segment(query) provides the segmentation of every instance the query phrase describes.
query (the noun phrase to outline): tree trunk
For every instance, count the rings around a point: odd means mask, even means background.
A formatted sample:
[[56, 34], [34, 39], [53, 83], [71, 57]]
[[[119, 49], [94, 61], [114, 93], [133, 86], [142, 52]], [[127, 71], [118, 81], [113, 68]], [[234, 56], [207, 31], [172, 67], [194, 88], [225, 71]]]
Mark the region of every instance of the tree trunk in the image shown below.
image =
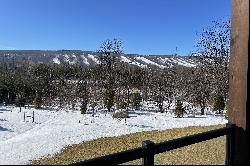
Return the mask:
[[202, 107], [201, 108], [201, 115], [204, 115], [204, 109], [206, 108]]
[[127, 107], [129, 107], [130, 99], [130, 90], [128, 86], [127, 91]]
[[81, 114], [85, 114], [87, 111], [87, 101], [85, 100], [83, 100], [81, 107]]
[[201, 110], [201, 115], [204, 115], [205, 109], [205, 102], [203, 101], [202, 100], [200, 104]]
[[163, 103], [160, 103], [159, 106], [160, 112], [163, 113]]

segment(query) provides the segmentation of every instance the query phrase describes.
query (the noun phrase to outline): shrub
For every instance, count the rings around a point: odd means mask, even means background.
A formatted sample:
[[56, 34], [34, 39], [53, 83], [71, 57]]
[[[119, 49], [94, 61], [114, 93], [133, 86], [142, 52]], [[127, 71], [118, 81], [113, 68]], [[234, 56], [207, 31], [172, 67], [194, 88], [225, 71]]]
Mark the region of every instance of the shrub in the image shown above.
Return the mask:
[[137, 110], [140, 108], [142, 99], [141, 94], [138, 92], [134, 92], [136, 93], [132, 93], [132, 97], [131, 101], [132, 99], [132, 104], [133, 108], [135, 108]]
[[25, 103], [26, 102], [24, 97], [22, 95], [18, 95], [15, 101], [16, 106], [20, 107], [24, 107]]
[[88, 100], [87, 99], [83, 99], [81, 105], [80, 109], [81, 113], [81, 114], [85, 114], [87, 112], [87, 108]]
[[42, 104], [42, 97], [40, 93], [37, 93], [33, 102], [35, 106], [36, 109], [40, 109]]
[[115, 92], [112, 90], [108, 89], [108, 91], [107, 89], [104, 95], [104, 99], [103, 97], [105, 107], [107, 108], [110, 113], [110, 111], [111, 109], [114, 104], [114, 98]]
[[125, 100], [124, 96], [120, 95], [117, 95], [115, 101], [117, 110], [118, 109], [126, 109], [127, 105], [128, 105], [126, 101]]
[[122, 111], [117, 111], [113, 113], [112, 117], [115, 118], [128, 118], [128, 112], [124, 110], [120, 110]]
[[182, 102], [181, 101], [177, 100], [175, 110], [175, 114], [177, 118], [183, 117], [183, 116], [185, 112], [184, 107], [183, 109]]

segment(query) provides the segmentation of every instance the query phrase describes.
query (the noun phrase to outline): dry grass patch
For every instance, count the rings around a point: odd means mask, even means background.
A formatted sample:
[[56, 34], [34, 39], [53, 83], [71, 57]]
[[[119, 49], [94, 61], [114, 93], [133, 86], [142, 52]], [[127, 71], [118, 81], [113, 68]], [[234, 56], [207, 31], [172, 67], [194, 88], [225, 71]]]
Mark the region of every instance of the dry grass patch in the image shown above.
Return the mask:
[[[69, 164], [83, 160], [105, 155], [141, 146], [143, 140], [150, 140], [156, 143], [171, 139], [193, 134], [218, 128], [224, 127], [224, 125], [217, 125], [215, 126], [199, 126], [183, 128], [169, 129], [162, 131], [148, 131], [135, 133], [116, 137], [110, 137], [100, 138], [90, 141], [85, 141], [79, 144], [76, 144], [65, 147], [63, 150], [57, 153], [38, 160], [34, 160], [29, 164], [39, 165], [37, 164], [48, 165], [56, 165]], [[195, 164], [199, 165], [202, 164], [224, 164], [225, 156], [225, 137], [220, 137], [215, 139], [214, 139], [195, 144], [160, 154], [155, 156], [155, 164], [167, 165], [182, 164], [186, 165]], [[141, 164], [141, 160], [136, 160], [123, 164]]]

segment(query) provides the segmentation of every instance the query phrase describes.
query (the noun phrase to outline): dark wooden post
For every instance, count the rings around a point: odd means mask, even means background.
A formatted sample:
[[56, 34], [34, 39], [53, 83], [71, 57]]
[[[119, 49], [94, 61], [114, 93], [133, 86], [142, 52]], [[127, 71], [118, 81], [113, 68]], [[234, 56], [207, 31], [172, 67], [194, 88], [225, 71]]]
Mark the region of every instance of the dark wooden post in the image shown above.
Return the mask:
[[34, 120], [34, 112], [33, 110], [32, 122], [33, 124]]
[[247, 165], [247, 141], [247, 116], [247, 86], [248, 64], [248, 52], [249, 30], [249, 0], [231, 0], [232, 14], [232, 22], [230, 52], [230, 64], [229, 87], [229, 109], [228, 113], [229, 119], [229, 123], [236, 124], [235, 130], [232, 135], [232, 145], [233, 147], [231, 153], [232, 153], [231, 164], [236, 165]]
[[235, 142], [233, 140], [233, 133], [235, 128], [235, 124], [228, 124], [230, 123], [226, 124], [226, 127], [231, 129], [231, 132], [227, 135], [226, 136], [226, 152], [225, 165], [232, 165], [233, 153], [232, 154], [233, 148], [233, 144], [231, 143]]
[[24, 113], [24, 123], [25, 121], [25, 111]]
[[142, 160], [142, 165], [154, 165], [154, 147], [155, 143], [149, 140], [144, 141], [142, 142], [142, 146], [146, 148], [146, 155]]

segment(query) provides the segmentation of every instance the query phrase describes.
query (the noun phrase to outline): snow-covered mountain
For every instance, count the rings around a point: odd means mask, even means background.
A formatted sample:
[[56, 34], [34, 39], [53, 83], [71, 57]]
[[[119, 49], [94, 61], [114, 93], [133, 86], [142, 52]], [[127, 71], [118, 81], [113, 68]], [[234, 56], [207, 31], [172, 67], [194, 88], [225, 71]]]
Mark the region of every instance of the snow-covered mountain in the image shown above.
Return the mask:
[[[78, 63], [89, 66], [91, 65], [100, 64], [100, 59], [96, 52], [91, 51], [71, 50], [59, 50], [55, 51], [47, 50], [0, 50], [0, 62], [17, 63], [21, 63], [25, 62], [34, 63], [67, 64], [76, 64]], [[119, 62], [137, 66], [144, 68], [151, 67], [156, 67], [163, 68], [170, 67], [178, 65], [188, 67], [194, 67], [201, 62], [199, 60], [196, 56], [189, 57], [191, 56], [184, 56], [162, 55], [149, 55], [127, 54], [123, 54], [118, 57]]]

